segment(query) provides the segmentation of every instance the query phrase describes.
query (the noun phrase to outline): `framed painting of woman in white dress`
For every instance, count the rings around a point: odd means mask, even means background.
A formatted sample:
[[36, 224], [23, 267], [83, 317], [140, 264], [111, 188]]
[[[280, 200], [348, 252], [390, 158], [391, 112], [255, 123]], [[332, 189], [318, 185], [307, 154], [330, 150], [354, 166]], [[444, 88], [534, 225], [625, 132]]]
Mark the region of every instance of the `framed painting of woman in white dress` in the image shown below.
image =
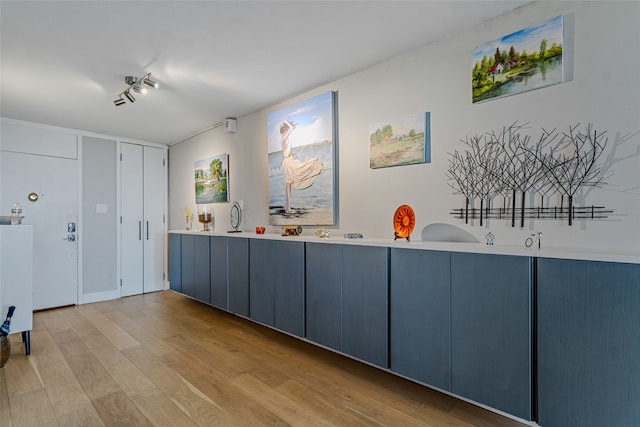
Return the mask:
[[270, 225], [334, 225], [336, 221], [335, 184], [336, 148], [337, 140], [335, 109], [336, 92], [327, 92], [320, 95], [282, 109], [269, 113], [267, 117], [268, 138], [269, 186]]

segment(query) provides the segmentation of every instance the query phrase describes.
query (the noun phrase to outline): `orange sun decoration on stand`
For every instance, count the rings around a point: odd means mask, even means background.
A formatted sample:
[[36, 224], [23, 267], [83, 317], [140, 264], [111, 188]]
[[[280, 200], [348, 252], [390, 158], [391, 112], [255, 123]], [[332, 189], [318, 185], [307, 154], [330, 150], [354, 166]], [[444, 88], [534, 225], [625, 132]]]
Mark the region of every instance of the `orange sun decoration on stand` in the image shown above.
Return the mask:
[[415, 215], [412, 208], [407, 205], [400, 205], [395, 212], [393, 222], [395, 232], [394, 233], [394, 240], [401, 238], [405, 238], [410, 242], [410, 235], [415, 225]]

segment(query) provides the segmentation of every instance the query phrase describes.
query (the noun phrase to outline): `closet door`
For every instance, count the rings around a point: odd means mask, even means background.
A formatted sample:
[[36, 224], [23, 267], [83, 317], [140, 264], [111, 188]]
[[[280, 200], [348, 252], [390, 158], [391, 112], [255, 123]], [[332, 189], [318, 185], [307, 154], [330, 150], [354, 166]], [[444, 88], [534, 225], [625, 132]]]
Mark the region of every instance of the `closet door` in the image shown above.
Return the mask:
[[144, 229], [143, 222], [144, 216], [143, 203], [143, 185], [144, 181], [143, 160], [143, 149], [140, 145], [121, 143], [121, 169], [120, 173], [121, 205], [121, 296], [137, 295], [143, 292], [144, 269], [143, 244]]
[[164, 193], [164, 171], [165, 167], [164, 150], [159, 148], [143, 146], [143, 190], [141, 196], [143, 203], [144, 230], [143, 243], [143, 293], [162, 290], [164, 286], [164, 247], [166, 238], [164, 232], [164, 208], [165, 204]]

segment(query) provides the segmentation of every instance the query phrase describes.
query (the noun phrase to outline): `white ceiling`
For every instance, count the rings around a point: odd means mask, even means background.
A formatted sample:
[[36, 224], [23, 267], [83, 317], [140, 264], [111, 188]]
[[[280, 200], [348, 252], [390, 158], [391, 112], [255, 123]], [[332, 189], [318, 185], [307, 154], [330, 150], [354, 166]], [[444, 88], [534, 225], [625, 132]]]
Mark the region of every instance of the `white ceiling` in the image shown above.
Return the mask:
[[[358, 71], [399, 54], [453, 34], [523, 5], [529, 1], [145, 1], [12, 1], [0, 0], [0, 116], [145, 141], [166, 144], [178, 141], [231, 117], [241, 117]], [[136, 97], [136, 103], [115, 107], [113, 101], [126, 87], [124, 75], [141, 76], [149, 71], [161, 87]]]

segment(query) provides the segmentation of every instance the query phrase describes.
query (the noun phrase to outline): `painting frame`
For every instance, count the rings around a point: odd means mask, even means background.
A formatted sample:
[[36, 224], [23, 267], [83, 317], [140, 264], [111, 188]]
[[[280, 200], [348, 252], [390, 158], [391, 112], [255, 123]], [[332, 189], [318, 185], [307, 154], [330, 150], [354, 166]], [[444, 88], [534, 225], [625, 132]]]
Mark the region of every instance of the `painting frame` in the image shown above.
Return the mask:
[[373, 169], [429, 163], [431, 162], [430, 112], [417, 112], [412, 114], [370, 125], [369, 144], [369, 168]]
[[335, 225], [337, 221], [337, 142], [337, 91], [328, 91], [267, 114], [268, 187], [269, 215], [271, 225], [307, 225], [320, 226]]
[[223, 203], [229, 202], [228, 172], [229, 158], [228, 153], [224, 153], [203, 159], [194, 162], [194, 184], [196, 204]]
[[559, 84], [565, 81], [566, 66], [565, 53], [565, 17], [560, 15], [535, 25], [530, 26], [478, 46], [472, 50], [471, 84], [472, 94], [472, 103], [480, 103], [515, 95]]

